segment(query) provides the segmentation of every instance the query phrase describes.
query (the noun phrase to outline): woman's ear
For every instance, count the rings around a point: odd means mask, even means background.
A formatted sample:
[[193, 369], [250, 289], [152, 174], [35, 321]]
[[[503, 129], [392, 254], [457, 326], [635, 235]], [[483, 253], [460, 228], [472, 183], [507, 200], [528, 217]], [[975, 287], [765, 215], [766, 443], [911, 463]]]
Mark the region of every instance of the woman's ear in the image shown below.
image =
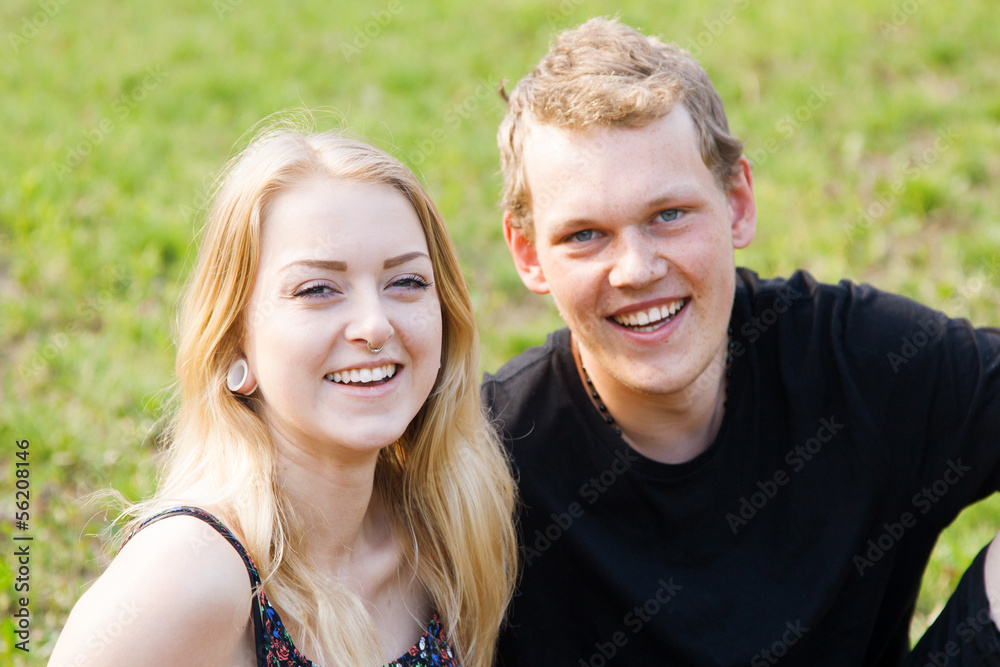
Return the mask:
[[227, 375], [227, 386], [230, 391], [243, 395], [250, 395], [257, 389], [257, 382], [244, 358], [240, 356], [231, 366]]

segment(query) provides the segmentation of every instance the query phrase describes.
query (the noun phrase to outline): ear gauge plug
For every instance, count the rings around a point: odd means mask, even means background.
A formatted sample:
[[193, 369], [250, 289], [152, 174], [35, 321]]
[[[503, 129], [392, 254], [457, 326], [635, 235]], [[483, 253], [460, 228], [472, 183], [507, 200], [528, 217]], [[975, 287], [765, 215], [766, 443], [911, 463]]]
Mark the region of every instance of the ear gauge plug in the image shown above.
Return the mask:
[[242, 358], [236, 360], [231, 366], [228, 373], [226, 382], [228, 390], [243, 395], [249, 395], [253, 393], [256, 388], [256, 383], [250, 376], [249, 368], [247, 362]]

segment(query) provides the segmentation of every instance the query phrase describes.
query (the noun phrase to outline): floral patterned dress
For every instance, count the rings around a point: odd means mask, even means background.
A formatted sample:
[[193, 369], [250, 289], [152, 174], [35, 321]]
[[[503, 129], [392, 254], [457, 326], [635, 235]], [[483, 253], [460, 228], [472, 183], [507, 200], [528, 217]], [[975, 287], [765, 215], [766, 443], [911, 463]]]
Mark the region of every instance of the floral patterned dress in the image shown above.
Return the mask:
[[[201, 509], [193, 507], [177, 507], [157, 514], [144, 521], [127, 537], [126, 542], [140, 530], [154, 522], [176, 515], [192, 516], [204, 521], [218, 532], [233, 546], [245, 563], [255, 595], [252, 605], [256, 654], [258, 667], [320, 667], [299, 652], [290, 637], [279, 615], [269, 601], [262, 588], [259, 574], [250, 556], [236, 537], [216, 517]], [[386, 667], [459, 667], [453, 650], [447, 640], [445, 629], [435, 614], [416, 644], [406, 653], [390, 663]]]

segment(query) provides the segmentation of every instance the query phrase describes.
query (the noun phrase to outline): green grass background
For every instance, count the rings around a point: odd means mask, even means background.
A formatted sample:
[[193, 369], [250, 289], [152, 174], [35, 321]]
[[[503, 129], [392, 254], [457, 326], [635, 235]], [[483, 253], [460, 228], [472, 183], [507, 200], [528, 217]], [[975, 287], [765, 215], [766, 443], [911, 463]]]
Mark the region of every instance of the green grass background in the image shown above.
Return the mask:
[[[753, 158], [760, 215], [758, 239], [736, 259], [766, 275], [785, 275], [802, 266], [828, 282], [847, 277], [897, 291], [983, 325], [1000, 325], [1000, 190], [1000, 57], [996, 48], [996, 7], [990, 0], [877, 2], [864, 0], [678, 0], [668, 3], [631, 0], [509, 0], [505, 2], [291, 2], [286, 6], [254, 0], [177, 0], [167, 3], [49, 0], [8, 0], [0, 5], [0, 420], [0, 551], [0, 663], [43, 664], [75, 599], [109, 561], [106, 544], [98, 535], [107, 518], [80, 498], [108, 485], [135, 499], [154, 488], [152, 429], [168, 398], [173, 359], [171, 331], [179, 285], [186, 276], [208, 183], [246, 130], [265, 115], [289, 107], [324, 107], [345, 125], [398, 155], [417, 171], [438, 203], [458, 243], [482, 330], [484, 370], [491, 370], [559, 324], [551, 304], [523, 289], [508, 259], [500, 229], [498, 160], [493, 136], [504, 107], [493, 91], [499, 79], [516, 81], [542, 56], [552, 32], [597, 15], [619, 14], [623, 21], [686, 46], [702, 59], [727, 105], [731, 124]], [[929, 568], [914, 625], [915, 636], [932, 620], [969, 561], [1000, 525], [1000, 505], [989, 501], [968, 510], [942, 538]], [[30, 440], [32, 653], [12, 650], [14, 453], [18, 439]]]

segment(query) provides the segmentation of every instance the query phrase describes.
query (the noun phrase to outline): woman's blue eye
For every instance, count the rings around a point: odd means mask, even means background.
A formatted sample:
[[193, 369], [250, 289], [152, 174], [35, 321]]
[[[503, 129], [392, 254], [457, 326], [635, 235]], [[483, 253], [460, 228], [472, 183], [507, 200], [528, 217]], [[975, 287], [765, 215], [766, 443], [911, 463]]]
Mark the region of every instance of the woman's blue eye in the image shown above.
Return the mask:
[[588, 229], [579, 231], [571, 235], [571, 240], [579, 242], [585, 242], [593, 239], [595, 231]]
[[323, 295], [332, 292], [332, 289], [326, 285], [314, 285], [300, 290], [293, 295], [296, 297], [306, 297], [306, 298]]
[[401, 278], [393, 282], [392, 285], [398, 287], [421, 289], [426, 289], [431, 286], [432, 283], [427, 282], [419, 276], [414, 275], [410, 275]]
[[675, 221], [682, 215], [682, 211], [675, 209], [668, 209], [661, 212], [657, 214], [657, 218], [662, 221], [666, 222], [670, 222]]

